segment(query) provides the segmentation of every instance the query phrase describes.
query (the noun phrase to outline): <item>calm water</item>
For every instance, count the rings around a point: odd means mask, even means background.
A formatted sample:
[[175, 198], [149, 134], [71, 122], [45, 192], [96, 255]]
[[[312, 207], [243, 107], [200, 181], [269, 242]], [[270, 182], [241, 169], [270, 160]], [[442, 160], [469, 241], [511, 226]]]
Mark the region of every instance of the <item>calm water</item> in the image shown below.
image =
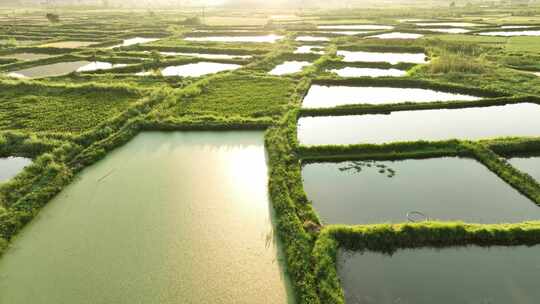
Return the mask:
[[7, 75], [14, 77], [27, 78], [34, 78], [47, 77], [58, 76], [68, 74], [76, 71], [80, 68], [87, 65], [92, 63], [88, 61], [75, 61], [73, 62], [63, 62], [45, 65], [38, 66], [30, 68], [11, 72]]
[[507, 37], [512, 36], [540, 36], [540, 31], [538, 30], [530, 30], [526, 31], [503, 31], [485, 32], [479, 33], [479, 35], [490, 36], [503, 36]]
[[35, 60], [43, 59], [52, 57], [52, 55], [45, 54], [31, 53], [15, 53], [17, 54], [13, 54], [0, 56], [2, 58], [14, 58], [18, 60], [24, 61]]
[[397, 32], [393, 32], [391, 33], [387, 33], [376, 35], [366, 37], [366, 38], [370, 38], [389, 39], [416, 39], [420, 38], [424, 36], [423, 34], [407, 33]]
[[279, 40], [284, 37], [272, 34], [271, 35], [259, 36], [216, 36], [194, 37], [189, 37], [183, 38], [187, 41], [206, 42], [204, 41], [217, 42], [245, 42], [274, 43]]
[[281, 259], [273, 232], [272, 219], [267, 191], [267, 169], [262, 132], [191, 132], [159, 133], [142, 133], [125, 146], [114, 151], [103, 160], [87, 169], [40, 213], [38, 217], [27, 226], [0, 262], [0, 303], [33, 303], [38, 304], [83, 303], [290, 303], [288, 282], [281, 266]]
[[319, 163], [305, 165], [302, 172], [305, 191], [323, 221], [329, 224], [369, 224], [390, 222], [395, 223], [408, 222], [408, 212], [420, 212], [426, 216], [409, 214], [413, 220], [424, 220], [425, 216], [435, 220], [460, 220], [468, 222], [484, 223], [519, 222], [526, 220], [540, 220], [540, 208], [475, 160], [458, 158], [434, 158], [418, 160], [386, 161], [370, 163], [363, 162]]
[[387, 30], [395, 28], [392, 26], [384, 25], [362, 24], [357, 24], [359, 25], [321, 25], [316, 28], [320, 29], [341, 30]]
[[19, 157], [9, 157], [5, 158], [0, 158], [0, 183], [9, 180], [23, 170], [27, 165], [31, 164], [32, 160], [27, 158]]
[[147, 43], [152, 42], [159, 40], [159, 38], [149, 38], [137, 37], [133, 37], [135, 38], [126, 39], [120, 44], [109, 47], [108, 48], [124, 47], [134, 45]]
[[297, 48], [294, 53], [297, 54], [304, 54], [309, 53], [320, 54], [324, 54], [324, 47], [322, 46], [301, 46]]
[[473, 23], [467, 22], [428, 22], [426, 23], [415, 23], [415, 25], [420, 26], [435, 26], [454, 27], [469, 27], [482, 26], [482, 24]]
[[330, 31], [326, 32], [320, 32], [323, 33], [329, 33], [338, 35], [342, 35], [351, 36], [361, 34], [369, 33], [369, 31]]
[[398, 77], [406, 75], [406, 71], [396, 69], [369, 68], [347, 67], [340, 69], [334, 69], [329, 71], [335, 73], [341, 77], [382, 77], [386, 76], [391, 77]]
[[330, 41], [330, 38], [326, 37], [316, 36], [300, 36], [296, 38], [296, 41], [307, 42], [323, 42]]
[[408, 102], [454, 101], [455, 100], [476, 100], [481, 99], [478, 97], [460, 94], [448, 93], [426, 89], [412, 88], [372, 87], [333, 86], [326, 86], [314, 85], [310, 87], [307, 95], [303, 101], [303, 108], [314, 108], [331, 107], [352, 104], [388, 104]]
[[346, 297], [346, 303], [351, 304], [361, 303], [394, 304], [430, 304], [434, 303], [447, 304], [465, 303], [472, 304], [536, 304], [540, 296], [540, 290], [537, 286], [540, 270], [540, 246], [528, 247], [523, 246], [513, 247], [498, 247], [484, 248], [473, 246], [441, 249], [428, 248], [411, 250], [400, 250], [392, 256], [371, 252], [353, 254], [341, 251], [338, 255], [338, 271]]
[[193, 53], [173, 52], [161, 52], [159, 53], [165, 56], [185, 56], [201, 58], [210, 59], [248, 59], [253, 57], [249, 55], [235, 55], [221, 54], [199, 53]]
[[510, 164], [523, 172], [524, 172], [530, 175], [534, 178], [539, 182], [540, 182], [540, 157], [536, 156], [534, 157], [517, 157], [511, 158], [508, 160]]
[[76, 70], [78, 72], [83, 72], [101, 70], [107, 70], [120, 67], [124, 67], [128, 65], [126, 64], [113, 64], [108, 62], [104, 62], [96, 61], [97, 62], [92, 62], [86, 65], [81, 67]]
[[462, 28], [429, 28], [431, 29], [426, 29], [426, 30], [434, 32], [447, 33], [459, 34], [466, 33], [470, 32], [470, 30]]
[[429, 110], [394, 112], [389, 115], [358, 115], [329, 117], [304, 117], [300, 119], [298, 129], [300, 142], [305, 145], [372, 143], [379, 143], [402, 141], [460, 139], [478, 139], [511, 136], [540, 136], [540, 106], [535, 104], [523, 103], [510, 105], [479, 108]]
[[166, 67], [160, 72], [164, 76], [172, 76], [193, 77], [197, 77], [218, 72], [238, 69], [242, 65], [233, 64], [229, 64], [209, 62], [199, 62], [197, 63], [187, 64], [183, 65]]
[[63, 41], [61, 42], [57, 42], [40, 45], [40, 47], [65, 48], [77, 48], [90, 46], [97, 43], [98, 42], [80, 41]]
[[301, 72], [304, 67], [311, 65], [311, 63], [306, 61], [287, 61], [277, 66], [272, 70], [268, 73], [271, 75], [278, 75], [276, 76], [290, 74]]
[[530, 28], [534, 26], [528, 25], [508, 25], [506, 26], [502, 26], [499, 28], [504, 29], [515, 29], [526, 28]]
[[380, 52], [371, 52], [357, 51], [353, 52], [349, 51], [338, 51], [336, 55], [344, 56], [343, 61], [348, 62], [387, 62], [391, 64], [396, 64], [400, 62], [415, 63], [421, 64], [426, 62], [426, 55], [422, 53], [402, 53]]

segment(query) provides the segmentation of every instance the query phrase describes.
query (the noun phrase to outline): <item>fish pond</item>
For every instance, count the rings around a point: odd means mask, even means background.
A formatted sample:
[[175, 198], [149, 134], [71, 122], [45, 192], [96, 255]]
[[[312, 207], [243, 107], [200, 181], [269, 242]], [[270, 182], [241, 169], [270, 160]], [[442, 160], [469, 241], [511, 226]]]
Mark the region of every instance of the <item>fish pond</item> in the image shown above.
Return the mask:
[[306, 193], [323, 222], [329, 224], [352, 224], [397, 223], [430, 219], [450, 221], [455, 220], [476, 223], [501, 223], [540, 219], [540, 208], [506, 183], [480, 163], [472, 159], [446, 157], [429, 159], [390, 161], [353, 161], [338, 163], [319, 163], [307, 164], [303, 167], [302, 174]]
[[0, 158], [0, 183], [4, 182], [10, 179], [16, 175], [32, 162], [32, 160], [27, 158], [19, 157], [8, 157], [4, 158]]
[[40, 47], [59, 48], [70, 48], [68, 49], [74, 48], [72, 49], [86, 47], [93, 45], [98, 43], [97, 42], [85, 41], [62, 41], [60, 42], [56, 42], [40, 45]]
[[537, 156], [525, 156], [513, 157], [507, 160], [511, 165], [523, 172], [527, 173], [535, 179], [540, 183], [540, 156], [536, 155]]
[[346, 68], [336, 69], [330, 70], [330, 72], [334, 73], [341, 77], [398, 77], [406, 75], [406, 71], [397, 69], [368, 68], [350, 67], [344, 67]]
[[274, 43], [283, 38], [285, 36], [281, 36], [272, 34], [271, 35], [255, 36], [215, 36], [193, 37], [189, 37], [183, 38], [187, 41], [204, 42], [242, 42], [265, 43]]
[[283, 267], [279, 244], [273, 232], [273, 218], [268, 196], [264, 132], [239, 132], [150, 132], [140, 134], [126, 145], [108, 154], [106, 158], [81, 172], [77, 178], [44, 208], [36, 218], [26, 226], [0, 261], [0, 303], [120, 303], [291, 303], [290, 286]]
[[387, 62], [391, 64], [396, 64], [400, 62], [413, 63], [421, 64], [427, 62], [425, 53], [403, 53], [381, 52], [375, 52], [353, 51], [338, 51], [337, 55], [345, 57], [343, 59], [344, 62]]
[[53, 55], [34, 53], [30, 53], [25, 52], [21, 53], [17, 53], [6, 55], [4, 55], [0, 56], [0, 58], [13, 58], [22, 61], [27, 61], [43, 59], [52, 57]]
[[457, 109], [443, 109], [393, 112], [387, 115], [382, 114], [339, 116], [304, 117], [299, 120], [298, 129], [299, 142], [304, 145], [348, 144], [367, 143], [380, 144], [390, 142], [425, 140], [470, 139], [474, 140], [479, 139], [513, 136], [540, 136], [540, 106], [536, 104], [525, 103], [501, 106], [481, 107]]
[[368, 24], [344, 25], [337, 24], [335, 25], [320, 25], [317, 27], [318, 29], [329, 30], [389, 30], [394, 28], [393, 26], [385, 25], [380, 25]]
[[353, 253], [340, 250], [338, 254], [338, 270], [345, 296], [346, 304], [371, 303], [390, 304], [399, 303], [430, 304], [434, 303], [447, 304], [463, 303], [486, 304], [536, 304], [540, 296], [540, 290], [536, 284], [540, 270], [540, 246], [528, 247], [524, 246], [508, 247], [493, 246], [488, 248], [473, 246], [467, 247], [455, 247], [440, 249], [428, 248], [399, 250], [391, 256], [375, 252]]
[[168, 56], [184, 56], [200, 58], [211, 59], [248, 59], [253, 57], [250, 55], [235, 55], [223, 54], [201, 53], [194, 53], [174, 52], [160, 52], [161, 55]]
[[62, 62], [44, 65], [29, 68], [10, 72], [8, 75], [13, 77], [24, 78], [33, 78], [50, 77], [63, 75], [71, 73], [77, 71], [78, 69], [91, 64], [91, 62], [87, 61], [74, 61], [72, 62]]
[[242, 65], [210, 62], [200, 62], [196, 63], [188, 64], [176, 66], [171, 66], [164, 68], [161, 72], [161, 76], [170, 76], [193, 77], [197, 77], [218, 72], [238, 69]]
[[365, 37], [368, 38], [388, 39], [416, 39], [420, 38], [424, 36], [423, 34], [409, 33], [397, 32], [393, 32], [391, 33], [387, 33], [376, 35]]
[[280, 64], [270, 71], [269, 74], [278, 76], [283, 75], [292, 74], [300, 72], [306, 67], [312, 64], [310, 63], [312, 62], [302, 61], [287, 61], [281, 64]]
[[408, 102], [456, 101], [468, 101], [481, 99], [479, 97], [461, 94], [442, 92], [428, 89], [412, 88], [374, 87], [336, 86], [312, 85], [302, 103], [303, 108], [318, 108], [331, 107], [354, 104], [388, 104]]
[[120, 67], [124, 67], [128, 65], [126, 64], [114, 64], [107, 62], [105, 62], [95, 61], [81, 67], [76, 70], [78, 72], [85, 72], [101, 70], [107, 70]]
[[540, 36], [540, 30], [529, 30], [527, 31], [502, 31], [486, 32], [478, 33], [479, 35], [488, 36], [502, 36], [506, 37], [517, 36]]

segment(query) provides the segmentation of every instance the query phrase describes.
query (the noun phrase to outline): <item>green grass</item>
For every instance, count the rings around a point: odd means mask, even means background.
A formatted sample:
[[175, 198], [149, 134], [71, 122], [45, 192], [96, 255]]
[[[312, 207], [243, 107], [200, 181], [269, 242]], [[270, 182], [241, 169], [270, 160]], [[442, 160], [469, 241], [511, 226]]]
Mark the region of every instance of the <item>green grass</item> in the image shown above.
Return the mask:
[[223, 77], [216, 78], [209, 82], [202, 90], [202, 94], [186, 99], [179, 99], [177, 104], [168, 112], [172, 115], [210, 115], [259, 117], [268, 116], [277, 116], [284, 113], [291, 100], [292, 94], [294, 93], [296, 82], [290, 79], [273, 77], [263, 77], [244, 75], [232, 75]]
[[540, 54], [540, 37], [510, 37], [506, 46], [506, 51], [514, 53], [527, 53]]
[[90, 86], [74, 87], [48, 86], [19, 83], [11, 85], [0, 84], [0, 130], [13, 130], [37, 132], [68, 132], [77, 133], [86, 131], [95, 127], [100, 123], [120, 113], [140, 97], [135, 93], [124, 90], [103, 88]]

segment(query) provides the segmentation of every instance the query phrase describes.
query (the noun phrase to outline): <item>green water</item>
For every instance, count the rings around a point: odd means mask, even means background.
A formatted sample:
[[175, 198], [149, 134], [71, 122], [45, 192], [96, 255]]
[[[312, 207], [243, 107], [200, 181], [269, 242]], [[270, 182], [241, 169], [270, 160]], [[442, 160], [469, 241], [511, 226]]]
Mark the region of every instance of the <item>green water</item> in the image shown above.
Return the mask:
[[[471, 159], [449, 157], [418, 160], [386, 161], [370, 163], [371, 167], [364, 163], [360, 163], [358, 171], [350, 166], [356, 164], [351, 162], [337, 163], [319, 163], [305, 165], [302, 171], [305, 191], [323, 221], [330, 224], [368, 224], [390, 222], [396, 223], [407, 222], [410, 218], [415, 221], [427, 218], [442, 220], [459, 220], [467, 222], [484, 223], [517, 222], [540, 219], [540, 208], [531, 201], [507, 184], [481, 164]], [[414, 211], [423, 213], [425, 216], [417, 216]]]
[[26, 227], [0, 262], [0, 303], [66, 304], [79, 303], [161, 303], [291, 303], [290, 287], [281, 262], [278, 244], [274, 237], [271, 212], [267, 192], [267, 169], [262, 132], [180, 132], [170, 133], [150, 132], [141, 134], [126, 145], [110, 153], [105, 159], [83, 171], [76, 180], [44, 208], [37, 218]]
[[347, 304], [434, 304], [536, 304], [540, 298], [540, 290], [537, 285], [540, 277], [540, 246], [528, 247], [519, 247], [493, 247], [489, 248], [471, 247], [463, 247], [443, 249], [431, 249], [401, 250], [391, 256], [371, 252], [351, 254], [347, 252], [340, 252], [338, 256], [338, 269]]
[[10, 74], [20, 77], [34, 78], [58, 76], [68, 74], [74, 72], [81, 67], [92, 63], [88, 61], [74, 61], [72, 62], [63, 62], [51, 64], [43, 65], [11, 72]]

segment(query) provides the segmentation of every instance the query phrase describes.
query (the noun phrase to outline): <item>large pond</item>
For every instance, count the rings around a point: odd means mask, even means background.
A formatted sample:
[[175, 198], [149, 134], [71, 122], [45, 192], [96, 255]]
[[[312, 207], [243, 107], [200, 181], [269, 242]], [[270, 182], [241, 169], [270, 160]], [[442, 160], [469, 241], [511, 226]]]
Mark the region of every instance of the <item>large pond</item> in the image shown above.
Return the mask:
[[308, 45], [306, 46], [300, 46], [296, 49], [294, 53], [297, 54], [305, 54], [309, 53], [318, 54], [324, 54], [324, 46], [314, 45]]
[[174, 52], [161, 52], [159, 53], [165, 56], [184, 56], [200, 58], [211, 59], [248, 59], [253, 57], [250, 55], [235, 55], [223, 54], [201, 53], [194, 53]]
[[477, 161], [470, 159], [448, 157], [417, 160], [387, 161], [355, 161], [339, 163], [317, 163], [305, 165], [302, 171], [305, 191], [324, 223], [333, 224], [353, 224], [396, 223], [429, 219], [436, 220], [458, 220], [477, 223], [517, 222], [540, 219], [540, 208]]
[[401, 303], [430, 304], [434, 303], [447, 304], [465, 303], [476, 304], [536, 304], [540, 296], [540, 290], [537, 286], [537, 281], [540, 270], [540, 246], [493, 247], [487, 248], [473, 246], [439, 249], [428, 248], [400, 250], [391, 256], [373, 252], [355, 253], [340, 251], [338, 255], [338, 270], [347, 304], [364, 303], [373, 303], [388, 304]]
[[150, 132], [141, 134], [126, 145], [110, 153], [104, 160], [84, 170], [74, 182], [53, 199], [23, 231], [0, 261], [0, 303], [33, 303], [37, 304], [82, 303], [292, 303], [288, 280], [281, 265], [282, 259], [273, 228], [273, 219], [267, 192], [267, 171], [263, 132], [186, 132], [166, 133]]
[[58, 76], [68, 74], [76, 71], [80, 68], [87, 65], [92, 63], [88, 61], [74, 61], [72, 62], [62, 62], [51, 64], [38, 66], [30, 68], [14, 71], [8, 74], [9, 76], [23, 78], [34, 78], [47, 77]]
[[27, 158], [19, 157], [9, 157], [5, 158], [0, 158], [0, 183], [4, 182], [10, 179], [16, 175], [32, 162], [32, 160]]
[[508, 159], [510, 164], [523, 172], [527, 173], [539, 182], [540, 182], [540, 156], [536, 156], [530, 157], [522, 156], [520, 157], [515, 157]]
[[84, 41], [62, 41], [60, 42], [56, 42], [40, 45], [40, 47], [63, 48], [76, 48], [87, 47], [95, 44], [98, 42]]
[[159, 40], [159, 38], [151, 38], [137, 37], [133, 37], [135, 38], [131, 38], [123, 40], [121, 44], [119, 44], [108, 47], [109, 49], [114, 48], [121, 47], [125, 47], [140, 44], [148, 43], [153, 42]]
[[529, 30], [527, 31], [503, 31], [485, 32], [479, 33], [479, 35], [490, 36], [502, 36], [506, 37], [515, 36], [540, 36], [540, 30]]
[[126, 64], [114, 64], [107, 62], [105, 62], [95, 61], [81, 67], [76, 70], [78, 72], [84, 72], [102, 70], [107, 70], [120, 67], [124, 67], [128, 65]]
[[242, 65], [208, 62], [199, 62], [197, 63], [187, 64], [183, 65], [166, 67], [161, 72], [161, 76], [170, 76], [193, 77], [197, 77], [218, 72], [238, 69]]
[[430, 29], [425, 29], [425, 30], [433, 32], [447, 33], [456, 34], [461, 34], [470, 32], [471, 30], [466, 29], [462, 28], [428, 28]]
[[320, 25], [317, 27], [318, 29], [333, 30], [387, 30], [395, 28], [393, 26], [385, 25], [364, 24], [348, 25], [338, 24], [334, 24], [336, 25]]
[[30, 53], [24, 52], [22, 53], [18, 53], [0, 56], [0, 58], [12, 58], [23, 61], [38, 60], [52, 57], [53, 55], [34, 53]]
[[453, 27], [469, 27], [482, 26], [482, 24], [466, 22], [428, 22], [422, 23], [415, 23], [415, 25], [420, 26], [426, 27], [427, 26], [434, 26]]
[[273, 69], [268, 73], [271, 75], [277, 75], [275, 76], [291, 74], [300, 72], [306, 67], [312, 64], [310, 63], [312, 62], [302, 61], [287, 61], [281, 64], [280, 64]]
[[285, 36], [280, 36], [272, 34], [271, 35], [257, 36], [215, 36], [193, 37], [189, 37], [183, 38], [187, 41], [204, 42], [243, 42], [266, 43], [274, 43], [279, 40]]
[[376, 35], [365, 37], [368, 38], [388, 39], [416, 39], [420, 38], [424, 36], [423, 34], [411, 33], [393, 32], [391, 33], [387, 33]]
[[396, 64], [400, 62], [412, 63], [416, 63], [420, 64], [426, 62], [426, 55], [423, 53], [403, 53], [381, 52], [347, 51], [338, 51], [337, 55], [344, 57], [343, 62], [387, 62], [391, 64]]
[[329, 86], [312, 85], [303, 101], [303, 108], [314, 108], [331, 107], [352, 104], [387, 104], [409, 102], [457, 101], [477, 100], [481, 98], [473, 96], [436, 91], [428, 89], [410, 88], [376, 87]]
[[330, 38], [326, 37], [318, 36], [300, 36], [296, 38], [296, 41], [305, 42], [323, 42], [330, 41]]
[[406, 71], [397, 69], [368, 68], [350, 67], [347, 67], [339, 69], [333, 69], [329, 71], [335, 73], [341, 77], [398, 77], [406, 75]]
[[298, 136], [301, 144], [308, 145], [371, 143], [424, 140], [443, 140], [455, 138], [462, 139], [476, 139], [515, 136], [540, 136], [540, 106], [536, 104], [526, 103], [501, 106], [483, 107], [476, 108], [404, 111], [393, 112], [388, 115], [381, 114], [340, 116], [304, 117], [299, 120], [298, 127]]

